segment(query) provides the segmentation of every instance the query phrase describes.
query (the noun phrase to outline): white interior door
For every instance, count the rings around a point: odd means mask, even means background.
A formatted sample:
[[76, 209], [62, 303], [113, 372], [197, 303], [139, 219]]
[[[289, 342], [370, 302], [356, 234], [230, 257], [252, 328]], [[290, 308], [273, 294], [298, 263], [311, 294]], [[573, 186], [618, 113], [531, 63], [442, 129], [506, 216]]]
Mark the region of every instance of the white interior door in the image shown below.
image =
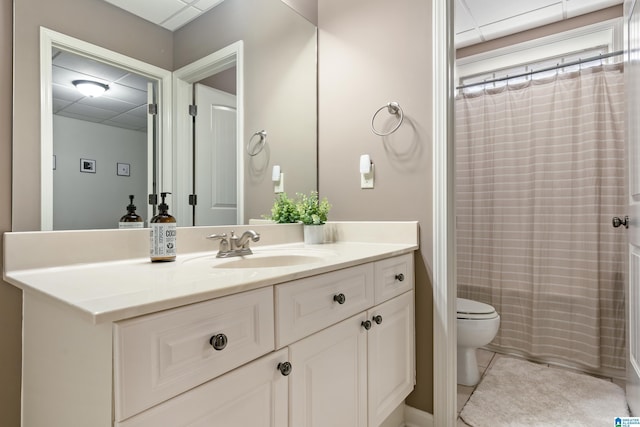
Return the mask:
[[238, 156], [236, 96], [228, 93], [199, 84], [195, 84], [195, 101], [198, 108], [195, 127], [194, 192], [197, 196], [194, 225], [225, 225], [239, 223], [237, 216], [238, 208], [238, 173], [242, 173], [238, 166]]
[[625, 5], [625, 16], [627, 27], [628, 58], [625, 67], [627, 102], [627, 144], [629, 159], [629, 219], [628, 223], [629, 257], [629, 268], [627, 298], [627, 308], [628, 352], [626, 393], [629, 406], [634, 416], [640, 416], [640, 127], [639, 123], [640, 107], [640, 23], [639, 1], [634, 0], [626, 0]]

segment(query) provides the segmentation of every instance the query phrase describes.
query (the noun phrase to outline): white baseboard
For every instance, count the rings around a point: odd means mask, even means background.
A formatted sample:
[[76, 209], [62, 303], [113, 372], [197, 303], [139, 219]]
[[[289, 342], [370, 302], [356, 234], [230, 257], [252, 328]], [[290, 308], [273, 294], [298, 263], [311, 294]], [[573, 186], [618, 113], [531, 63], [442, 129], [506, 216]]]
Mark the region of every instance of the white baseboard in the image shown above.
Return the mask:
[[404, 415], [405, 419], [405, 427], [433, 427], [433, 414], [431, 414], [407, 405], [405, 405]]

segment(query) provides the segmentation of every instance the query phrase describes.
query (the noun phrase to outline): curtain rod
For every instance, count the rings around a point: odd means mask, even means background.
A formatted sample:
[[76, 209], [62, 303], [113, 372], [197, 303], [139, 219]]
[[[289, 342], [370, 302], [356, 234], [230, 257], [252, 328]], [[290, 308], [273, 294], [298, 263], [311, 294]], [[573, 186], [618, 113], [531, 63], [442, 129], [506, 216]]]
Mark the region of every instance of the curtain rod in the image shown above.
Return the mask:
[[624, 54], [623, 50], [607, 53], [584, 59], [580, 59], [575, 61], [570, 62], [540, 69], [518, 74], [484, 81], [457, 86], [456, 89], [464, 89], [470, 87], [479, 86], [521, 77], [529, 76], [533, 74], [550, 71], [581, 64], [587, 62], [605, 59]]

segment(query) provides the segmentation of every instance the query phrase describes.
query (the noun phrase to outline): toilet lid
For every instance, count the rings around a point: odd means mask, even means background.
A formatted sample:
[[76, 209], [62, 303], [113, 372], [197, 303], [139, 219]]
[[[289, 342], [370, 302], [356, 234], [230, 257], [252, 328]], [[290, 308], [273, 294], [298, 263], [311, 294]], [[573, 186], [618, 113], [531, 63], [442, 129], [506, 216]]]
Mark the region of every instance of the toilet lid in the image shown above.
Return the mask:
[[488, 304], [463, 298], [457, 298], [457, 318], [468, 319], [490, 319], [498, 316], [494, 307]]

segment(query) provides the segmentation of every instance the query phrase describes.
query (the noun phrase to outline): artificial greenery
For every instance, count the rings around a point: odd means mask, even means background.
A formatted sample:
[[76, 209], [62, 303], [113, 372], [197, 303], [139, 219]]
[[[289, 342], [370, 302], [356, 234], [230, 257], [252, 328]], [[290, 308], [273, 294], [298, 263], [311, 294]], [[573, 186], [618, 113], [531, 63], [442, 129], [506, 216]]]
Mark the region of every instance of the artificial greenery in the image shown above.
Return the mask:
[[327, 220], [327, 216], [331, 206], [326, 198], [319, 200], [318, 193], [317, 191], [313, 191], [308, 195], [297, 193], [296, 207], [298, 211], [299, 221], [306, 225], [317, 225], [324, 224]]
[[277, 223], [292, 223], [301, 222], [306, 225], [317, 225], [324, 224], [327, 220], [327, 216], [331, 206], [326, 198], [319, 200], [318, 191], [312, 191], [309, 195], [297, 193], [295, 199], [289, 198], [286, 193], [280, 193], [277, 197], [271, 210], [271, 216], [268, 218]]
[[273, 206], [271, 210], [271, 215], [270, 219], [277, 223], [294, 223], [298, 222], [299, 218], [298, 210], [295, 201], [289, 198], [286, 193], [280, 193], [276, 199]]

